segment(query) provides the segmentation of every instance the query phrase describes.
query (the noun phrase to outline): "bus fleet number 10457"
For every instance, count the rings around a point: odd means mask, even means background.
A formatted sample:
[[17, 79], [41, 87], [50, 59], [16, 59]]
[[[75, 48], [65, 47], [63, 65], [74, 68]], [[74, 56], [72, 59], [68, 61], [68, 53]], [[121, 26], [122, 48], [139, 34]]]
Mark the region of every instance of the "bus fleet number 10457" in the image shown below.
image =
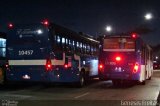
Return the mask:
[[18, 55], [32, 55], [34, 51], [32, 50], [19, 50], [18, 53]]

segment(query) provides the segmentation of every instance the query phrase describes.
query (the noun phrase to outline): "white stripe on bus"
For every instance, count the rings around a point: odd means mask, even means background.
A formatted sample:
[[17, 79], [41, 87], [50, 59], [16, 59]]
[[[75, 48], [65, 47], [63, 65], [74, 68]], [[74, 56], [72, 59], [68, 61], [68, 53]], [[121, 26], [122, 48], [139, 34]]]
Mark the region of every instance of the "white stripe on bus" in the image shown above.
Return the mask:
[[[9, 65], [46, 65], [46, 60], [45, 59], [43, 60], [9, 60]], [[53, 65], [64, 65], [65, 63], [65, 61], [63, 60], [51, 60], [52, 64]]]
[[[46, 65], [46, 59], [41, 59], [43, 60], [9, 60], [8, 59], [9, 65]], [[65, 53], [63, 53], [63, 58], [64, 59], [60, 60], [51, 59], [52, 65], [64, 65], [65, 63]]]
[[135, 51], [135, 49], [103, 49], [103, 51], [113, 51], [124, 52]]

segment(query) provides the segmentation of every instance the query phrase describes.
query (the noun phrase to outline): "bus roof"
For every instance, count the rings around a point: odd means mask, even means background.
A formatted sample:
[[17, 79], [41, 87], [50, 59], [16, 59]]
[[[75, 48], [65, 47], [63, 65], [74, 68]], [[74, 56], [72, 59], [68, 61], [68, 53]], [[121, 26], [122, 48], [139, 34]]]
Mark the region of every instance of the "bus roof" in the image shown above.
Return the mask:
[[52, 25], [55, 30], [56, 33], [56, 31], [63, 34], [64, 33], [69, 33], [69, 34], [65, 36], [67, 37], [77, 39], [77, 40], [82, 41], [93, 42], [99, 44], [99, 41], [94, 39], [94, 38], [86, 34], [82, 33], [78, 33], [73, 31], [69, 29], [53, 23], [51, 23], [51, 27]]

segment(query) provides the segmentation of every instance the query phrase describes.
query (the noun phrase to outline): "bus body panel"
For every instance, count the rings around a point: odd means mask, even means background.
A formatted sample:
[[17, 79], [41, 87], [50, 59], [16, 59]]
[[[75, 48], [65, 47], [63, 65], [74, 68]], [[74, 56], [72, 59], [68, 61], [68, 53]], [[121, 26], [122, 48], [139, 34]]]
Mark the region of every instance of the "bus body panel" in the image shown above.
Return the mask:
[[[140, 62], [138, 61], [136, 61], [136, 55], [135, 57], [136, 53], [134, 52], [103, 52], [102, 58], [101, 56], [100, 59], [103, 64], [104, 62], [104, 68], [103, 72], [99, 71], [99, 74], [103, 74], [108, 79], [125, 79], [130, 80], [134, 79], [135, 80], [139, 80], [140, 72], [139, 70], [137, 73], [133, 73], [133, 69], [136, 62]], [[121, 60], [120, 61], [116, 61], [116, 57], [119, 56], [120, 56]], [[140, 66], [139, 69], [140, 71]]]
[[[99, 63], [101, 66], [101, 68], [99, 68], [99, 78], [103, 79], [116, 80], [132, 80], [142, 82], [151, 77], [153, 69], [152, 68], [152, 54], [151, 48], [144, 43], [140, 38], [132, 39], [132, 38], [128, 36], [122, 37], [124, 36], [115, 36], [117, 37], [112, 36], [110, 37], [104, 37], [101, 42], [102, 47], [100, 53], [99, 59]], [[119, 58], [116, 60], [117, 56]]]
[[[65, 40], [62, 35], [67, 33], [68, 37], [72, 36], [76, 37], [71, 39], [73, 40], [79, 38], [74, 33], [70, 35], [70, 32], [67, 32], [67, 30], [60, 27], [55, 26], [52, 28], [41, 25], [33, 24], [35, 25], [20, 25], [14, 28], [15, 29], [10, 29], [8, 32], [9, 38], [8, 36], [7, 51], [7, 55], [8, 63], [9, 67], [6, 72], [7, 80], [12, 81], [28, 81], [33, 82], [31, 81], [42, 82], [77, 82], [80, 80], [81, 76], [81, 71], [85, 70], [85, 74], [89, 76], [94, 76], [98, 75], [98, 58], [97, 56], [85, 55], [82, 53], [75, 53], [68, 50], [68, 51], [65, 50], [64, 43], [65, 42], [69, 43], [70, 41], [69, 40]], [[47, 70], [47, 61], [50, 60], [51, 64], [51, 70]], [[87, 38], [79, 37], [81, 39], [85, 39], [90, 40]], [[73, 45], [73, 46], [78, 45], [78, 43]], [[76, 47], [72, 47], [73, 50]], [[92, 67], [96, 66], [96, 68]]]
[[46, 70], [44, 66], [45, 65], [39, 66], [35, 66], [31, 65], [33, 66], [11, 66], [10, 72], [7, 73], [7, 77], [9, 81], [27, 81], [34, 82], [32, 81], [39, 82], [69, 82], [78, 81], [78, 79], [77, 75], [79, 73], [74, 70], [71, 70], [67, 69], [69, 70], [64, 69], [60, 66], [54, 66], [56, 67], [52, 70], [54, 71], [48, 72], [43, 70]]

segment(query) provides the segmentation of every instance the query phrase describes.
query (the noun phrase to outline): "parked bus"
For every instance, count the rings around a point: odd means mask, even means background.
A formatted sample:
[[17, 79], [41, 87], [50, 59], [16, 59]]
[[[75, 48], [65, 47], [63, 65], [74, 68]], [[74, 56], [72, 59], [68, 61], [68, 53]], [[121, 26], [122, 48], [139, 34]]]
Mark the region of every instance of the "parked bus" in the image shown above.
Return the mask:
[[128, 35], [108, 36], [104, 36], [101, 40], [100, 45], [101, 45], [100, 49], [99, 62], [99, 78], [102, 80], [112, 80], [113, 84], [116, 85], [120, 84], [122, 82], [134, 81], [142, 83], [140, 84], [145, 84], [145, 80], [147, 79], [151, 79], [151, 78], [153, 71], [152, 54], [152, 50], [150, 46], [144, 43], [142, 39], [136, 34], [134, 33], [135, 34]]
[[90, 36], [78, 33], [68, 29], [45, 20], [39, 24], [17, 25], [9, 24], [8, 34], [7, 51], [8, 67], [6, 72], [7, 80], [10, 81], [23, 81], [54, 82], [77, 82], [78, 86], [83, 86], [85, 82], [90, 78], [96, 76], [98, 77], [98, 58], [99, 42]]
[[6, 56], [6, 33], [0, 32], [0, 84], [4, 84], [5, 76], [5, 70]]

